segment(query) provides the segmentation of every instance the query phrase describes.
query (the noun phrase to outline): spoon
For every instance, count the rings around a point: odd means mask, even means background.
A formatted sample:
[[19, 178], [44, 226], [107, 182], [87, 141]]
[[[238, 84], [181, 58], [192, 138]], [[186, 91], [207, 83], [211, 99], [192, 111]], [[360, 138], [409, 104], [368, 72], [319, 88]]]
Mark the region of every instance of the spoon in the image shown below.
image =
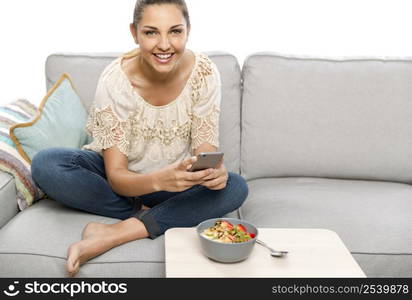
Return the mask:
[[271, 253], [270, 253], [272, 257], [284, 257], [287, 253], [288, 255], [288, 251], [283, 251], [275, 250], [262, 241], [258, 239], [256, 239], [256, 242], [261, 245], [265, 247], [271, 251]]

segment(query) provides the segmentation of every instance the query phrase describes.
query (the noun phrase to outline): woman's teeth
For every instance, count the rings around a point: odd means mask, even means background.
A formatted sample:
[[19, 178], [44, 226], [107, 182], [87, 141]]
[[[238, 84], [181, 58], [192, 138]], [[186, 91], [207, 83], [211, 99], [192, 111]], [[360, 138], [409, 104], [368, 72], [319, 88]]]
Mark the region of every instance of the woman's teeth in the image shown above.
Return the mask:
[[159, 61], [164, 63], [169, 61], [174, 54], [164, 54], [166, 55], [160, 54], [154, 54], [154, 55], [157, 59]]
[[156, 56], [162, 59], [167, 59], [173, 55], [171, 54], [164, 55], [156, 54], [155, 54]]

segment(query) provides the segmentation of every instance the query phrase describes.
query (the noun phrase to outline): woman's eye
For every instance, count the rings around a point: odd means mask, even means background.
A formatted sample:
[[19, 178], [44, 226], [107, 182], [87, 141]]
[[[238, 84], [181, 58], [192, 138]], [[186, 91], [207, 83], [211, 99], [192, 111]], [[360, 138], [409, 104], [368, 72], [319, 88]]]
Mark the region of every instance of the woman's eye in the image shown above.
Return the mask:
[[[144, 34], [148, 36], [156, 34], [156, 31], [145, 31]], [[175, 34], [179, 34], [183, 32], [182, 31], [181, 29], [177, 29], [170, 31]]]

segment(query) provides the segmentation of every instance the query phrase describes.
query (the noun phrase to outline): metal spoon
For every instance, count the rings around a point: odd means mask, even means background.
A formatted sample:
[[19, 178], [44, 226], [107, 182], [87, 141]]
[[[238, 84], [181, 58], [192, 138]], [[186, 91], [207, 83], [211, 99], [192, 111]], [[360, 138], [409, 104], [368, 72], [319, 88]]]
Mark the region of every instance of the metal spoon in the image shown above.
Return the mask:
[[261, 245], [265, 247], [271, 251], [271, 256], [276, 257], [284, 257], [287, 253], [288, 255], [288, 251], [283, 251], [275, 250], [262, 241], [258, 239], [256, 239], [256, 242]]

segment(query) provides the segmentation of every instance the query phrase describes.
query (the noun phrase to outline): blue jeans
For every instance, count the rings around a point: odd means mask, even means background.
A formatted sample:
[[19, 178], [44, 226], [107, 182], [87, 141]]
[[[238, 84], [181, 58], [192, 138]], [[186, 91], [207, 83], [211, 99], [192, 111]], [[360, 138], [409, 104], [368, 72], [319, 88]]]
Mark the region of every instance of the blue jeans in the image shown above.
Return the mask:
[[[152, 239], [162, 235], [167, 229], [175, 227], [190, 227], [195, 226], [202, 221], [211, 218], [221, 217], [228, 213], [233, 211], [240, 207], [248, 195], [248, 187], [243, 177], [230, 172], [226, 187], [221, 190], [211, 190], [198, 184], [183, 192], [171, 192], [163, 191], [132, 197], [123, 196], [116, 193], [111, 189], [106, 177], [103, 157], [94, 151], [65, 148], [50, 148], [38, 152], [33, 159], [31, 168], [33, 180], [49, 197], [67, 206], [91, 213], [124, 220], [131, 217], [135, 217], [142, 221]], [[142, 204], [149, 207], [149, 210], [142, 210]]]

